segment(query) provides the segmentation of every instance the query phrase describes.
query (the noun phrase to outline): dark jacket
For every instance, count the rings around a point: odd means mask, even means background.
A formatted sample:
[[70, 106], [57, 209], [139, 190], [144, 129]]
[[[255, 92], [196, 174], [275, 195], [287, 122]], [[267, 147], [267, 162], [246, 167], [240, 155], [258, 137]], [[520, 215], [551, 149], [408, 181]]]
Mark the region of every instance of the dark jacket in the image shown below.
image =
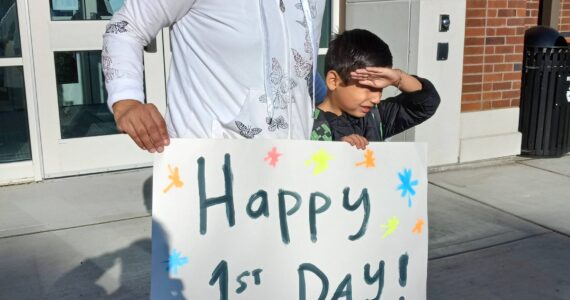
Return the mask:
[[383, 100], [365, 116], [361, 118], [354, 117], [344, 113], [340, 116], [316, 108], [314, 116], [314, 123], [311, 136], [311, 140], [331, 141], [332, 140], [336, 141], [340, 140], [345, 136], [356, 134], [363, 136], [369, 141], [381, 141], [415, 126], [420, 124], [435, 114], [440, 102], [440, 98], [435, 88], [431, 82], [426, 79], [416, 77], [422, 85], [422, 89], [418, 91], [410, 93], [402, 93], [396, 96]]

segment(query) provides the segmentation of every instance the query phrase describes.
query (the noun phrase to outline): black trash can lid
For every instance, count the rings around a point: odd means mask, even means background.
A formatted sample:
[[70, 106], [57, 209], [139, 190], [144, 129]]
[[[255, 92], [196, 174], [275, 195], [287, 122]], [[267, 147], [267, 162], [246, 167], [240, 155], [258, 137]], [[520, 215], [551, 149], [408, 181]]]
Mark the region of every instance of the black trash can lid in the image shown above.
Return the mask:
[[525, 33], [524, 42], [525, 46], [547, 47], [551, 47], [555, 46], [560, 47], [567, 47], [568, 44], [563, 36], [556, 30], [550, 27], [544, 26], [536, 26], [528, 29]]

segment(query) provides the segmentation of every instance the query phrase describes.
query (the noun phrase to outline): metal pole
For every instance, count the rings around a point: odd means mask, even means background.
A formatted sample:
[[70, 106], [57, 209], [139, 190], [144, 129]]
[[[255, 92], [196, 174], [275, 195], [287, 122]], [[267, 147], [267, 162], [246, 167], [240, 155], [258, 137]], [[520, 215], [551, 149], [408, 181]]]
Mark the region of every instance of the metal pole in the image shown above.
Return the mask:
[[560, 0], [543, 0], [541, 4], [541, 9], [539, 19], [539, 25], [543, 25], [548, 26], [555, 29], [558, 29], [559, 22], [560, 18], [561, 10]]

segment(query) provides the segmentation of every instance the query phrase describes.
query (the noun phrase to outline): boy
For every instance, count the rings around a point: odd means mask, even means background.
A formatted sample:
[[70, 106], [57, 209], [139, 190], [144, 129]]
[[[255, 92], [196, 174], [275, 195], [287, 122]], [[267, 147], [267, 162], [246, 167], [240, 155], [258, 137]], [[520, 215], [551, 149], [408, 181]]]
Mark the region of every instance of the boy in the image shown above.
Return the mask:
[[[331, 41], [325, 60], [325, 83], [327, 90], [327, 98], [315, 109], [313, 130], [311, 136], [311, 140], [331, 141], [345, 141], [363, 150], [369, 141], [381, 141], [385, 139], [417, 125], [430, 118], [435, 112], [440, 102], [440, 97], [432, 84], [427, 79], [411, 76], [400, 70], [392, 68], [392, 56], [387, 44], [368, 30], [354, 29], [341, 34]], [[401, 90], [401, 94], [381, 101], [383, 89], [391, 85]]]

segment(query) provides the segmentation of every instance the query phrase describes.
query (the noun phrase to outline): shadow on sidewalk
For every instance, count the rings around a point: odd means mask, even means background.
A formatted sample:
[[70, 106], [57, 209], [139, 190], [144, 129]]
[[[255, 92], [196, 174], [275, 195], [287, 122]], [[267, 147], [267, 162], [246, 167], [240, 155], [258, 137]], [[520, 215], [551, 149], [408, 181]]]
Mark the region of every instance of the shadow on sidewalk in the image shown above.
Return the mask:
[[[47, 299], [148, 299], [150, 295], [151, 259], [152, 239], [140, 239], [121, 249], [82, 261], [80, 265], [68, 272], [58, 279], [48, 292]], [[166, 270], [168, 265], [165, 260], [159, 268], [164, 268], [165, 272], [157, 272], [152, 285], [166, 289], [170, 299], [184, 299], [182, 293], [184, 286], [180, 280], [171, 278]], [[160, 253], [170, 253], [167, 241], [167, 235], [160, 224], [153, 219], [152, 224], [152, 234], [156, 244], [156, 250]], [[144, 203], [148, 212], [152, 213], [152, 175], [143, 184]], [[119, 286], [114, 288], [111, 284], [107, 284], [103, 278], [107, 272], [113, 273], [113, 270], [119, 270]], [[166, 299], [163, 295], [161, 299]]]

